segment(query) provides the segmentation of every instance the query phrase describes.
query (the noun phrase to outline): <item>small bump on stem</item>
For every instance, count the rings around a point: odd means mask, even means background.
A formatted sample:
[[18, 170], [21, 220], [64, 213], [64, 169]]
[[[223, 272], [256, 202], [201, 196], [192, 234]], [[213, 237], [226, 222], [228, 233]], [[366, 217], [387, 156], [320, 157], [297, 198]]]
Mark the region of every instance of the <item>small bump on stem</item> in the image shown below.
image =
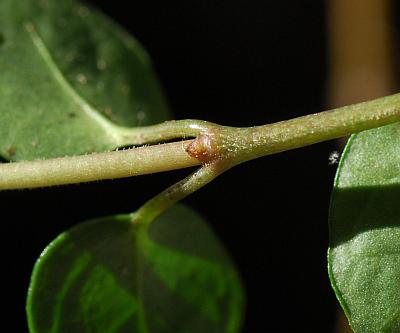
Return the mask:
[[217, 147], [213, 141], [212, 135], [203, 133], [198, 136], [192, 143], [187, 146], [186, 151], [190, 156], [195, 158], [199, 160], [203, 164], [209, 164], [218, 158]]

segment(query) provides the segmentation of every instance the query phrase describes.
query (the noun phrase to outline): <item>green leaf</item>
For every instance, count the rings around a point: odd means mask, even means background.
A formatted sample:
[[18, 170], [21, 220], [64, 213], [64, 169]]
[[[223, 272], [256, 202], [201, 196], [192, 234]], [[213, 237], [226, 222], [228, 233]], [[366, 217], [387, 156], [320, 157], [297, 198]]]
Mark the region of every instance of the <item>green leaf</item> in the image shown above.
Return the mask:
[[100, 13], [73, 0], [26, 0], [22, 1], [1, 0], [0, 7], [0, 156], [10, 160], [22, 160], [81, 154], [89, 152], [111, 150], [127, 142], [122, 142], [118, 125], [129, 126], [141, 126], [159, 122], [168, 118], [166, 103], [151, 66], [148, 56], [138, 42]]
[[131, 223], [129, 214], [98, 219], [81, 224], [62, 234], [49, 245], [40, 257], [34, 268], [27, 303], [28, 322], [31, 333], [79, 333], [94, 332], [121, 333], [125, 332], [184, 333], [238, 333], [242, 318], [243, 294], [238, 275], [230, 259], [215, 236], [202, 219], [192, 211], [182, 206], [176, 206], [157, 218], [148, 229]]
[[390, 333], [400, 332], [400, 163], [400, 122], [395, 124], [357, 134], [351, 138], [342, 157], [335, 182], [330, 213], [330, 247], [328, 255], [331, 283], [354, 331], [360, 333]]

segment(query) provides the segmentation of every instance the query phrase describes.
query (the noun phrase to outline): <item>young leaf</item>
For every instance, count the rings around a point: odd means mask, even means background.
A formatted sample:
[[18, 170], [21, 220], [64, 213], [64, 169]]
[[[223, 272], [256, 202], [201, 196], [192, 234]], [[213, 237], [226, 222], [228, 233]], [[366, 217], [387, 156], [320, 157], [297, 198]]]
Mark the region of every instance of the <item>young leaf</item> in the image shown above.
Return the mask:
[[346, 148], [339, 166], [333, 193], [330, 216], [330, 247], [328, 255], [331, 283], [353, 329], [358, 333], [392, 333], [400, 331], [400, 207], [399, 203], [400, 193], [400, 122], [395, 124], [357, 134], [351, 138]]
[[121, 145], [121, 139], [116, 124], [127, 126], [141, 126], [162, 121], [168, 117], [166, 103], [150, 64], [149, 58], [138, 42], [98, 12], [80, 4], [75, 0], [26, 0], [22, 1], [2, 0], [0, 4], [0, 70], [0, 156], [10, 160], [22, 160], [81, 154], [89, 152], [111, 150]]
[[139, 224], [132, 224], [129, 215], [106, 217], [81, 224], [62, 234], [49, 245], [40, 257], [34, 268], [27, 303], [28, 322], [31, 333], [51, 333], [72, 332], [77, 333], [96, 332], [119, 333], [127, 332], [184, 333], [234, 333], [239, 331], [242, 316], [243, 294], [237, 273], [230, 259], [212, 232], [198, 215], [184, 206], [175, 206], [160, 216], [146, 229]]

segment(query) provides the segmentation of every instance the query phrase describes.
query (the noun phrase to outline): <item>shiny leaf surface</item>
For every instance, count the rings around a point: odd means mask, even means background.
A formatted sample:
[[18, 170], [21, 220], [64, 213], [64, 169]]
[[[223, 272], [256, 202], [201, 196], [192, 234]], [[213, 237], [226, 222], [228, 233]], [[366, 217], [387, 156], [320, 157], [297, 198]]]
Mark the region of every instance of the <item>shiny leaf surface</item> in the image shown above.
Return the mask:
[[400, 122], [395, 124], [357, 134], [350, 139], [340, 163], [335, 183], [330, 214], [330, 232], [329, 269], [332, 285], [354, 331], [358, 333], [394, 333], [400, 331], [400, 139]]

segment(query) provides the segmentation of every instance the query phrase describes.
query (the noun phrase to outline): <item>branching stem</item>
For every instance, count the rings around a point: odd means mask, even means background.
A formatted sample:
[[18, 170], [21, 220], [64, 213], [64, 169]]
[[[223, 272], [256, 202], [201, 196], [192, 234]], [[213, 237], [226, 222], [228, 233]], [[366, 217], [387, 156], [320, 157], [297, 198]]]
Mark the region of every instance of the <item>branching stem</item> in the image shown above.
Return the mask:
[[175, 203], [183, 199], [189, 195], [210, 182], [223, 172], [225, 170], [218, 162], [214, 162], [201, 167], [187, 177], [163, 191], [148, 201], [135, 212], [131, 215], [133, 223], [139, 223], [144, 226], [149, 225], [156, 217]]
[[222, 126], [204, 121], [192, 120], [172, 121], [157, 125], [136, 129], [119, 128], [123, 143], [138, 144], [162, 142], [172, 139], [196, 138], [195, 139], [112, 152], [43, 160], [0, 164], [0, 190], [10, 189], [42, 187], [132, 176], [171, 170], [203, 164], [207, 166], [186, 179], [181, 185], [175, 188], [183, 197], [200, 187], [219, 174], [212, 166], [218, 165], [218, 170], [225, 170], [235, 165], [255, 158], [336, 138], [369, 129], [400, 121], [400, 93], [380, 99], [267, 125], [245, 128], [237, 128]]

